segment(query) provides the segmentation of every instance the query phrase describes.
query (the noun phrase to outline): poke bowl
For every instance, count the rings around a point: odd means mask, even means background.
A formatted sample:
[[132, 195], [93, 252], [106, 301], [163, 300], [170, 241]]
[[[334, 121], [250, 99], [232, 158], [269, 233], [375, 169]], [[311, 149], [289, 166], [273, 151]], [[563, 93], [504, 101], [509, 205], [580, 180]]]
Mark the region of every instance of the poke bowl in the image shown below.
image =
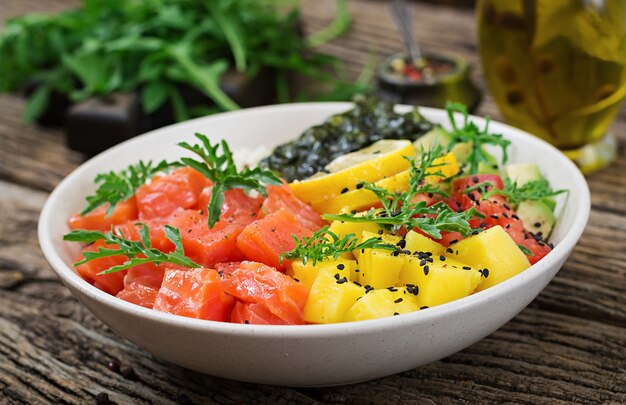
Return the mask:
[[[533, 300], [553, 278], [567, 259], [584, 230], [590, 211], [589, 191], [585, 179], [573, 163], [551, 145], [520, 130], [494, 121], [489, 127], [509, 141], [508, 158], [511, 163], [528, 162], [536, 164], [553, 187], [568, 191], [555, 197], [556, 222], [550, 238], [554, 248], [538, 262], [520, 273], [498, 284], [460, 299], [430, 308], [389, 317], [343, 323], [296, 325], [262, 325], [220, 322], [183, 317], [153, 310], [124, 301], [84, 281], [72, 267], [81, 247], [64, 241], [63, 236], [69, 232], [67, 219], [83, 208], [85, 199], [94, 189], [93, 179], [100, 173], [122, 169], [141, 159], [145, 161], [178, 158], [186, 153], [171, 147], [178, 142], [193, 142], [195, 133], [204, 133], [213, 141], [227, 139], [233, 151], [268, 150], [300, 135], [303, 131], [335, 114], [351, 108], [352, 103], [300, 103], [254, 108], [196, 119], [159, 129], [122, 143], [87, 161], [64, 179], [51, 194], [41, 213], [38, 234], [43, 253], [53, 269], [72, 294], [98, 318], [119, 335], [159, 358], [180, 366], [219, 377], [247, 382], [291, 386], [323, 386], [345, 384], [369, 380], [409, 370], [450, 355], [489, 335], [510, 320]], [[420, 107], [419, 112], [430, 121], [449, 127], [448, 113], [443, 110]], [[486, 124], [483, 118], [470, 117], [479, 126]], [[502, 157], [498, 149], [490, 148], [492, 155]], [[413, 107], [397, 106], [397, 111], [408, 111]]]

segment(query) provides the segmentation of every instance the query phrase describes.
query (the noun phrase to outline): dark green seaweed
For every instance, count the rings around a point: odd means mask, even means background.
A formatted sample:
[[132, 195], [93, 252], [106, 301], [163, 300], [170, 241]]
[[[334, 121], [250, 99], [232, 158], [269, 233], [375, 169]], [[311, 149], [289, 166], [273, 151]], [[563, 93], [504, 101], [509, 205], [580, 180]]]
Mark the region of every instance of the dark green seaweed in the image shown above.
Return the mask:
[[416, 108], [406, 113], [395, 113], [394, 104], [371, 97], [360, 96], [354, 99], [355, 107], [347, 111], [330, 117], [324, 123], [309, 128], [298, 138], [275, 148], [271, 155], [262, 161], [261, 165], [277, 172], [287, 181], [307, 178], [318, 172], [323, 172], [326, 165], [339, 156], [361, 149], [381, 139], [408, 139], [414, 141], [433, 128], [433, 124], [424, 118]]

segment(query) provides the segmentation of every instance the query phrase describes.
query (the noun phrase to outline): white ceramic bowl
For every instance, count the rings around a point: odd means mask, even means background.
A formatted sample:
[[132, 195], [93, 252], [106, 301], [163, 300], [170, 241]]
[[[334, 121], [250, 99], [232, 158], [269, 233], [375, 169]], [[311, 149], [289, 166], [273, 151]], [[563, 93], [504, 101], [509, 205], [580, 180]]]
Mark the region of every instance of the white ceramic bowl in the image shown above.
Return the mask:
[[[197, 119], [163, 128], [125, 142], [89, 160], [64, 179], [50, 196], [40, 216], [38, 233], [42, 249], [51, 266], [77, 299], [96, 316], [120, 335], [160, 358], [185, 367], [220, 377], [249, 382], [294, 386], [336, 385], [368, 380], [408, 370], [445, 357], [466, 347], [490, 334], [512, 318], [536, 297], [559, 270], [577, 242], [588, 220], [590, 205], [588, 186], [578, 169], [554, 147], [522, 131], [493, 121], [491, 130], [502, 134], [511, 141], [510, 162], [536, 162], [555, 188], [569, 189], [569, 194], [559, 195], [557, 210], [558, 221], [551, 238], [556, 248], [537, 264], [520, 274], [492, 288], [453, 302], [426, 310], [383, 319], [330, 325], [274, 326], [234, 324], [184, 318], [139, 307], [111, 296], [83, 281], [70, 267], [80, 246], [61, 241], [68, 228], [65, 220], [84, 205], [84, 196], [93, 191], [93, 179], [97, 173], [122, 168], [141, 159], [173, 159], [183, 150], [174, 144], [182, 140], [192, 141], [194, 132], [201, 132], [214, 139], [227, 138], [233, 149], [272, 147], [295, 137], [308, 127], [321, 122], [330, 115], [351, 108], [350, 103], [307, 103], [256, 108]], [[431, 121], [447, 124], [447, 116], [443, 110], [423, 108], [422, 112]], [[485, 122], [480, 118], [473, 118], [480, 126]]]

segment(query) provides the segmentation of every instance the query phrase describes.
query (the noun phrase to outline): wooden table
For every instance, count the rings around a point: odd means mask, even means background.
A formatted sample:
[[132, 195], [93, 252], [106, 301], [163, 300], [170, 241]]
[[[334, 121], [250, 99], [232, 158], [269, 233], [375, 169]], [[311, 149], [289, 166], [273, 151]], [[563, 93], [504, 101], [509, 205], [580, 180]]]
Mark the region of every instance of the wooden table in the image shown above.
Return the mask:
[[[24, 101], [18, 96], [1, 96], [0, 101], [0, 403], [88, 403], [107, 397], [117, 403], [369, 403], [471, 403], [482, 402], [551, 403], [626, 403], [626, 157], [623, 153], [607, 170], [588, 176], [592, 197], [592, 212], [586, 231], [567, 263], [543, 293], [513, 320], [487, 338], [450, 357], [411, 371], [367, 383], [331, 388], [301, 389], [251, 385], [206, 376], [160, 361], [114, 334], [75, 300], [55, 276], [40, 252], [36, 233], [37, 217], [46, 197], [58, 182], [84, 160], [82, 155], [66, 149], [62, 132], [20, 123]], [[401, 49], [383, 2], [361, 0], [350, 3], [354, 24], [349, 33], [323, 49], [348, 61], [351, 73], [358, 72], [372, 49], [383, 57]], [[476, 69], [475, 80], [484, 87], [478, 65], [473, 11], [419, 4], [416, 29], [425, 50], [455, 52], [468, 58]], [[32, 11], [55, 10], [74, 5], [78, 0], [1, 0], [0, 19]], [[332, 1], [304, 1], [304, 19], [308, 31], [319, 29], [333, 17]], [[478, 113], [501, 118], [491, 99], [487, 96]], [[613, 129], [623, 143], [626, 138], [626, 116], [623, 112]], [[110, 371], [107, 362], [120, 362], [125, 373]]]

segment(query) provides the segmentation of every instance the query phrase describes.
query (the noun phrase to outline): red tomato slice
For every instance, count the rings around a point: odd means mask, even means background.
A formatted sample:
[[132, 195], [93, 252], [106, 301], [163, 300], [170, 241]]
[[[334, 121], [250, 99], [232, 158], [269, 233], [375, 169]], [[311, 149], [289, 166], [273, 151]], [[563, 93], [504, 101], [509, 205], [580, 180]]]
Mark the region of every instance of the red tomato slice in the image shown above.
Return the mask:
[[136, 282], [132, 282], [125, 285], [124, 289], [117, 293], [116, 297], [131, 303], [148, 308], [153, 308], [156, 297], [158, 293], [158, 289], [154, 288]]
[[231, 322], [234, 323], [257, 324], [276, 325], [282, 325], [287, 323], [284, 320], [271, 313], [267, 307], [261, 303], [246, 303], [237, 301], [231, 315]]
[[327, 224], [313, 208], [296, 197], [291, 190], [288, 185], [284, 184], [280, 186], [268, 186], [267, 191], [268, 195], [264, 202], [258, 214], [259, 219], [265, 216], [276, 212], [283, 209], [288, 211], [301, 222], [303, 226], [313, 231], [315, 231]]
[[117, 204], [112, 214], [106, 217], [106, 211], [109, 206], [108, 204], [101, 206], [90, 212], [84, 215], [76, 214], [69, 219], [68, 224], [69, 228], [73, 230], [77, 229], [96, 230], [106, 232], [110, 230], [112, 226], [122, 224], [137, 219], [138, 213], [135, 197], [132, 197], [126, 201]]
[[[97, 274], [114, 266], [122, 264], [127, 260], [127, 256], [119, 255], [100, 258], [87, 262], [76, 267], [76, 271], [82, 278], [96, 287], [112, 295], [116, 295], [124, 286], [124, 278], [127, 271], [126, 270], [104, 275]], [[101, 241], [97, 241], [83, 249], [83, 252], [94, 252], [98, 251], [100, 247], [109, 248], [116, 248], [116, 245], [108, 245]], [[82, 252], [76, 260], [77, 262], [84, 258]]]
[[237, 246], [245, 255], [250, 260], [260, 262], [279, 269], [283, 269], [285, 264], [280, 264], [279, 255], [293, 249], [296, 244], [293, 237], [311, 236], [313, 232], [309, 229], [305, 227], [288, 211], [283, 208], [278, 211], [270, 214], [248, 225], [239, 236], [237, 240]]
[[155, 176], [150, 183], [144, 185], [139, 188], [136, 193], [137, 204], [140, 220], [148, 219], [168, 216], [178, 208], [196, 208], [199, 196], [206, 183], [204, 176], [191, 167], [183, 167], [168, 174]]
[[[263, 202], [263, 196], [254, 197], [250, 197], [242, 189], [227, 190], [224, 194], [224, 203], [222, 207], [220, 218], [221, 221], [236, 222], [246, 225], [253, 222], [260, 207]], [[198, 209], [205, 212], [210, 201], [212, 190], [212, 186], [207, 186], [202, 191], [199, 198]]]
[[303, 324], [303, 316], [302, 312], [308, 295], [308, 288], [273, 268], [260, 263], [245, 261], [240, 266], [224, 279], [223, 285], [226, 292], [242, 301], [250, 303], [260, 303], [266, 306], [271, 313], [289, 324]]
[[186, 317], [220, 321], [228, 321], [234, 304], [234, 299], [225, 293], [216, 270], [202, 268], [187, 271], [171, 269], [166, 271], [162, 285], [157, 295], [153, 309]]
[[209, 228], [207, 216], [202, 214], [196, 210], [179, 210], [173, 214], [170, 220], [170, 225], [179, 229], [182, 239], [185, 254], [197, 263], [207, 267], [212, 267], [221, 262], [235, 261], [242, 260], [244, 257], [237, 247], [237, 239], [245, 227], [237, 222], [230, 223], [225, 221], [220, 221], [215, 224], [213, 228]]

